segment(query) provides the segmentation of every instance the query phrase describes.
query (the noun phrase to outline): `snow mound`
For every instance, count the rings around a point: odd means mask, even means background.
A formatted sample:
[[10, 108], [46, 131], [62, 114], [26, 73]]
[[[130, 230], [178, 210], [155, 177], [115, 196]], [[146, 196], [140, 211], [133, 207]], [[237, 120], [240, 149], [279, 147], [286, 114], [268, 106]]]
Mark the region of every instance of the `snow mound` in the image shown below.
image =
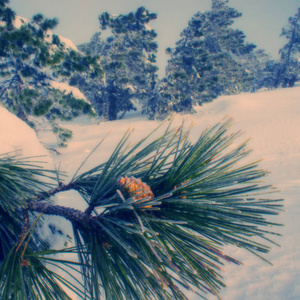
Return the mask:
[[0, 150], [1, 154], [13, 151], [21, 151], [22, 157], [35, 157], [39, 156], [38, 160], [46, 163], [51, 164], [52, 160], [50, 157], [48, 152], [41, 143], [40, 143], [34, 130], [27, 125], [27, 124], [11, 113], [6, 109], [4, 107], [0, 107]]

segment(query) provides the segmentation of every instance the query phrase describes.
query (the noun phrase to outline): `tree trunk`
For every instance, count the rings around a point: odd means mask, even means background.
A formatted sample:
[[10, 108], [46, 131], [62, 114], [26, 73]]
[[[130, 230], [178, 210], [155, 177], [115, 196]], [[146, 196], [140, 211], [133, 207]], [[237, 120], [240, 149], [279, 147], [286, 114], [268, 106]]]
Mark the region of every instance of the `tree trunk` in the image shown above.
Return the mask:
[[117, 98], [115, 94], [114, 93], [114, 89], [113, 89], [110, 94], [109, 97], [109, 104], [108, 113], [108, 117], [110, 121], [118, 119], [117, 118]]

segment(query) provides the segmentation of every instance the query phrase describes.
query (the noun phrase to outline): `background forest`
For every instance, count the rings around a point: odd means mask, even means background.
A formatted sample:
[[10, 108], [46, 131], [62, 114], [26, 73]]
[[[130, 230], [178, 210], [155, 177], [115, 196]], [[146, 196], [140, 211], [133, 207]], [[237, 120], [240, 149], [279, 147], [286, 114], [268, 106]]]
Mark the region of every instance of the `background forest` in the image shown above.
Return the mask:
[[[245, 42], [245, 35], [241, 30], [233, 29], [232, 25], [236, 19], [241, 17], [241, 13], [227, 5], [228, 1], [213, 0], [211, 10], [204, 12], [196, 12], [182, 32], [175, 47], [165, 49], [169, 57], [164, 78], [159, 77], [156, 62], [157, 44], [156, 40], [157, 34], [151, 27], [151, 22], [158, 17], [143, 7], [126, 15], [112, 15], [108, 11], [99, 15], [99, 24], [100, 30], [93, 35], [88, 43], [70, 47], [62, 37], [52, 34], [51, 30], [58, 25], [57, 19], [46, 19], [40, 13], [29, 20], [19, 17], [7, 5], [8, 1], [1, 0], [1, 29], [0, 34], [1, 51], [0, 55], [1, 63], [0, 99], [2, 104], [32, 126], [36, 126], [34, 117], [43, 117], [51, 126], [58, 139], [58, 144], [63, 146], [72, 133], [58, 125], [60, 120], [69, 120], [81, 114], [97, 115], [103, 120], [115, 120], [123, 117], [125, 113], [131, 110], [141, 109], [151, 119], [162, 119], [175, 112], [190, 113], [194, 111], [194, 107], [212, 101], [218, 96], [258, 90], [264, 88], [293, 87], [299, 78], [299, 32], [300, 28], [299, 11], [288, 20], [281, 33], [286, 39], [286, 43], [280, 51], [280, 60], [274, 60], [262, 49], [258, 49], [254, 44]], [[64, 83], [80, 90], [81, 96], [74, 97], [75, 93], [63, 91], [55, 86], [54, 82]]]

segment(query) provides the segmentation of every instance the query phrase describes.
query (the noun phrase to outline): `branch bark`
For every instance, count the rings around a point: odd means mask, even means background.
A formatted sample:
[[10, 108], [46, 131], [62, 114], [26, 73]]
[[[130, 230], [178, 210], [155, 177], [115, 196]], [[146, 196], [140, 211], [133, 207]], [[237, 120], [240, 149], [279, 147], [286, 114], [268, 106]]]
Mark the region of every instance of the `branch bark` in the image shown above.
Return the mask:
[[30, 201], [27, 208], [30, 211], [34, 211], [43, 213], [48, 215], [52, 215], [61, 216], [72, 222], [87, 223], [91, 220], [92, 220], [92, 216], [88, 215], [85, 213], [79, 210], [68, 207], [66, 207], [58, 205], [53, 205], [49, 203], [46, 202]]

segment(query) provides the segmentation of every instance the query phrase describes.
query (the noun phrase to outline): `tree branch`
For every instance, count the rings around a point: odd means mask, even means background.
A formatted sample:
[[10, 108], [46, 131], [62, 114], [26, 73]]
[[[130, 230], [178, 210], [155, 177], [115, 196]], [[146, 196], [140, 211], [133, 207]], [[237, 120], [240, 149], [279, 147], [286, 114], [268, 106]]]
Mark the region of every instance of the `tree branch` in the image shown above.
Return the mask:
[[61, 216], [70, 221], [79, 223], [84, 224], [91, 225], [97, 218], [90, 215], [94, 207], [90, 207], [84, 212], [79, 210], [68, 207], [58, 205], [54, 205], [47, 202], [42, 202], [52, 196], [64, 191], [73, 190], [74, 188], [74, 183], [70, 183], [65, 186], [61, 181], [58, 186], [48, 191], [44, 191], [31, 200], [27, 201], [27, 211], [31, 211], [40, 212], [48, 215], [52, 215]]
[[89, 221], [93, 219], [93, 217], [84, 213], [82, 211], [68, 207], [66, 207], [58, 205], [53, 205], [46, 202], [30, 201], [27, 208], [30, 211], [34, 211], [43, 213], [48, 215], [52, 215], [61, 216], [72, 222], [83, 223], [89, 223]]

